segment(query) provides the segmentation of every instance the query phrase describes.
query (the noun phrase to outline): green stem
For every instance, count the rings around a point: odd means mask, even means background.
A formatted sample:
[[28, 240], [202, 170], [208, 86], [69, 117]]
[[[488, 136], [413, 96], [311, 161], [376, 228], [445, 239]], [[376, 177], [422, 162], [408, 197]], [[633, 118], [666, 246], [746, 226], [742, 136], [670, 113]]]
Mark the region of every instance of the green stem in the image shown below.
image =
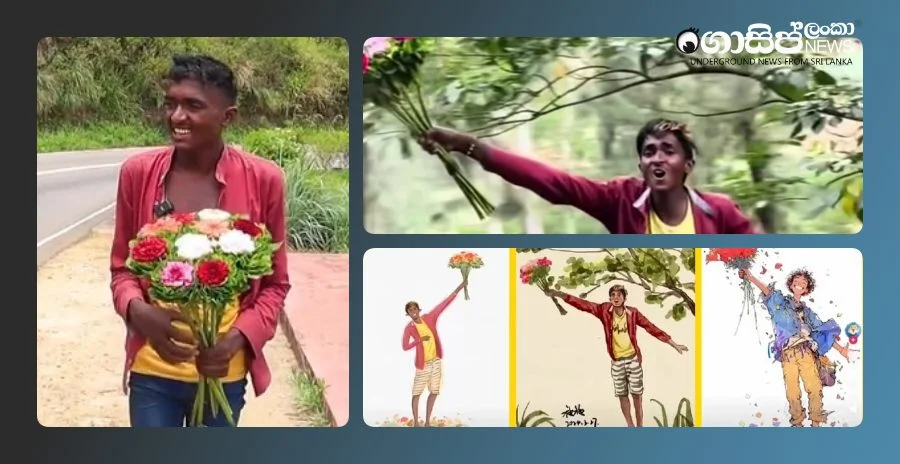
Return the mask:
[[413, 81], [416, 92], [417, 99], [419, 103], [423, 109], [423, 114], [429, 127], [435, 127], [431, 121], [425, 108], [428, 108], [425, 104], [420, 83], [417, 77]]

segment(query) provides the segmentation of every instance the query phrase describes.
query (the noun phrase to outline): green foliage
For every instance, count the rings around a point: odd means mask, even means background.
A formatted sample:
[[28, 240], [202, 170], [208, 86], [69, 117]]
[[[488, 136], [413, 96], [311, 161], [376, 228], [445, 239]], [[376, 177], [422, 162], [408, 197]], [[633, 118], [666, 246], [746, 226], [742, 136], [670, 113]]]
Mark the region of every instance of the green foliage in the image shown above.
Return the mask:
[[[641, 286], [644, 290], [644, 303], [665, 307], [670, 298], [675, 299], [665, 317], [679, 321], [684, 319], [688, 312], [695, 314], [694, 282], [682, 282], [680, 275], [683, 269], [695, 274], [695, 257], [693, 249], [627, 248], [623, 249], [606, 248], [585, 253], [590, 255], [589, 260], [582, 257], [569, 257], [563, 274], [556, 279], [555, 289], [568, 289], [589, 288], [581, 294], [582, 299], [592, 292], [613, 282], [621, 282]], [[543, 249], [516, 249], [521, 252], [538, 252]]]
[[517, 427], [537, 427], [545, 425], [552, 427], [556, 427], [556, 426], [551, 416], [542, 410], [536, 410], [529, 413], [527, 411], [530, 403], [527, 403], [520, 413], [519, 410], [519, 406], [516, 407]]
[[[671, 427], [694, 427], [694, 419], [692, 413], [691, 404], [689, 398], [682, 398], [679, 403], [677, 410], [672, 422]], [[659, 401], [655, 399], [651, 399], [651, 402], [658, 404], [661, 411], [661, 419], [658, 417], [653, 417], [659, 427], [670, 427], [665, 406]]]
[[160, 85], [173, 55], [181, 53], [206, 53], [228, 64], [235, 72], [238, 85], [241, 121], [252, 124], [285, 124], [289, 122], [319, 125], [323, 124], [346, 123], [348, 107], [348, 55], [346, 42], [339, 38], [288, 38], [284, 37], [222, 38], [174, 38], [152, 37], [98, 38], [48, 37], [38, 43], [37, 107], [39, 127], [43, 129], [80, 124], [85, 121], [114, 123], [153, 120], [159, 111], [162, 95]]
[[347, 253], [349, 249], [349, 174], [345, 171], [323, 171], [315, 167], [307, 158], [297, 158], [287, 162], [284, 166], [286, 179], [287, 214], [288, 218], [287, 235], [288, 245], [295, 250]]

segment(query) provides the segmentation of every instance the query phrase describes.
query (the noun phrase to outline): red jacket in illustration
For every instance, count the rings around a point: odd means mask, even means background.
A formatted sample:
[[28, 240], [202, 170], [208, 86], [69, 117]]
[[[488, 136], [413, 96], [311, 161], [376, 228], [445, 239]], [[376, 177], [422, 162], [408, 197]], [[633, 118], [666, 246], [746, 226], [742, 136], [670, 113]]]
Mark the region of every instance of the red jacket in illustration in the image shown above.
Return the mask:
[[[461, 287], [451, 294], [430, 311], [421, 315], [421, 319], [428, 327], [433, 335], [433, 340], [435, 344], [437, 358], [442, 358], [443, 354], [441, 340], [437, 328], [437, 323], [439, 318], [445, 309], [455, 300]], [[413, 321], [410, 321], [403, 332], [402, 347], [405, 352], [415, 347], [416, 351], [415, 358], [415, 367], [422, 370], [425, 366], [424, 357], [423, 343]]]
[[[614, 359], [613, 350], [612, 318], [613, 314], [612, 304], [608, 302], [598, 304], [570, 295], [565, 295], [564, 301], [577, 309], [592, 314], [600, 320], [604, 329], [607, 350], [610, 358]], [[638, 342], [636, 328], [640, 326], [653, 336], [663, 342], [667, 343], [672, 339], [669, 335], [649, 321], [642, 313], [633, 307], [626, 306], [625, 312], [629, 337], [635, 350], [638, 362], [642, 362], [642, 355]]]

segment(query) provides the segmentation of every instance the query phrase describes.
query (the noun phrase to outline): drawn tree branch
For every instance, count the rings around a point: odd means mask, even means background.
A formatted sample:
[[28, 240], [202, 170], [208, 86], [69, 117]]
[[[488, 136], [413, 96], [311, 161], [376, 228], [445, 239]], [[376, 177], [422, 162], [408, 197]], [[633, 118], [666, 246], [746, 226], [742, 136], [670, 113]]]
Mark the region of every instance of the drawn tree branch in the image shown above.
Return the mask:
[[615, 282], [629, 283], [644, 288], [644, 303], [666, 307], [666, 301], [675, 300], [665, 317], [677, 320], [683, 319], [689, 311], [694, 316], [696, 306], [694, 296], [695, 282], [682, 280], [680, 276], [682, 269], [688, 269], [693, 275], [695, 271], [695, 261], [694, 250], [690, 248], [681, 249], [661, 248], [648, 249], [642, 248], [605, 248], [594, 250], [571, 250], [548, 248], [521, 248], [516, 251], [523, 253], [535, 253], [545, 250], [592, 255], [588, 259], [580, 256], [567, 258], [564, 273], [555, 279], [555, 288], [560, 289], [571, 289], [588, 288], [578, 296], [585, 298], [596, 290]]

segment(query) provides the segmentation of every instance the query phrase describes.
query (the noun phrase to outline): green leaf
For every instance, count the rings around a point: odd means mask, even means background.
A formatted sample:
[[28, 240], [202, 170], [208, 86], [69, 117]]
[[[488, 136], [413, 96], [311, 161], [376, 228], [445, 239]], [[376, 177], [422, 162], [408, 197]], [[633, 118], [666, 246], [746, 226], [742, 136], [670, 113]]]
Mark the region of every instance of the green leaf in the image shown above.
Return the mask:
[[816, 84], [820, 86], [835, 85], [838, 81], [828, 73], [822, 70], [817, 70], [813, 75], [813, 79]]

